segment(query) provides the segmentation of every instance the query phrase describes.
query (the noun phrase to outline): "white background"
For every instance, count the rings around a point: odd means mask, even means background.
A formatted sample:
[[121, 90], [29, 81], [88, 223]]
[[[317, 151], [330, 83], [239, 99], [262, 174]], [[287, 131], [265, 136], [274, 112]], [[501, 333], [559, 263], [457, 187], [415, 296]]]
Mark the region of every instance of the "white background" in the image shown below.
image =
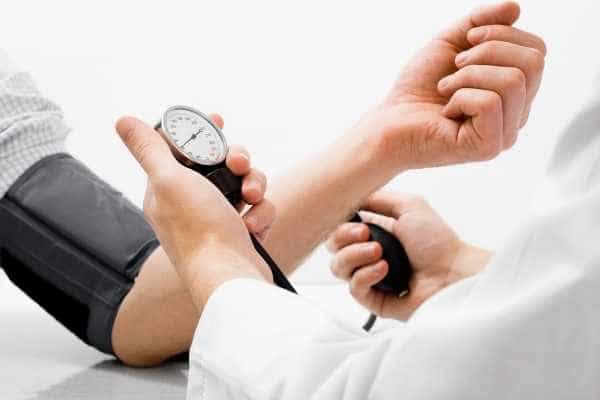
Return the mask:
[[[346, 129], [385, 92], [407, 58], [441, 28], [482, 2], [474, 1], [296, 1], [155, 1], [4, 1], [0, 32], [1, 44], [16, 61], [33, 71], [42, 89], [63, 107], [73, 132], [69, 142], [71, 152], [140, 205], [145, 185], [144, 177], [113, 132], [113, 123], [119, 115], [132, 114], [153, 122], [166, 105], [185, 102], [206, 111], [219, 111], [225, 118], [228, 141], [245, 144], [252, 152], [254, 163], [272, 176], [280, 175], [293, 164], [304, 161]], [[546, 39], [549, 49], [545, 79], [531, 118], [514, 150], [494, 161], [482, 164], [414, 172], [397, 177], [389, 188], [424, 194], [466, 240], [495, 249], [525, 215], [534, 190], [540, 181], [557, 135], [585, 100], [594, 85], [600, 55], [598, 51], [598, 0], [559, 2], [524, 0], [520, 27], [538, 33]], [[327, 255], [321, 251], [295, 279], [307, 283], [329, 279]]]

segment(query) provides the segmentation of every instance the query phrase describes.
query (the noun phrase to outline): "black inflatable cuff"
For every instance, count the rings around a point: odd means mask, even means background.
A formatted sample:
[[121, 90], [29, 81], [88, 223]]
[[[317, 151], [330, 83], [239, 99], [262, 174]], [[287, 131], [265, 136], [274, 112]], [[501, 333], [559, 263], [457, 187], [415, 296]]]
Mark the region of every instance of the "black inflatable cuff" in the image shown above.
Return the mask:
[[19, 178], [0, 202], [0, 264], [10, 279], [43, 308], [82, 340], [106, 353], [114, 354], [111, 339], [113, 323], [122, 300], [131, 288], [142, 264], [158, 245], [157, 239], [138, 208], [88, 169], [80, 162], [67, 154], [55, 154], [39, 161]]

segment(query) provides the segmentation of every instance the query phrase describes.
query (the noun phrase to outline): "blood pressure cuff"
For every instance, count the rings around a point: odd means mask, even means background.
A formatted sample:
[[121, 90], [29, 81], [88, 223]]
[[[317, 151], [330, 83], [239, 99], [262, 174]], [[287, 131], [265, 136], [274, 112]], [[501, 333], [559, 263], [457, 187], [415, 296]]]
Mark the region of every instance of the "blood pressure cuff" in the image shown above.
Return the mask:
[[111, 340], [112, 328], [119, 306], [131, 287], [144, 261], [159, 244], [140, 210], [74, 158], [66, 154], [56, 154], [40, 160], [19, 178], [0, 202], [0, 263], [10, 280], [55, 318], [83, 341], [106, 353], [114, 354]]

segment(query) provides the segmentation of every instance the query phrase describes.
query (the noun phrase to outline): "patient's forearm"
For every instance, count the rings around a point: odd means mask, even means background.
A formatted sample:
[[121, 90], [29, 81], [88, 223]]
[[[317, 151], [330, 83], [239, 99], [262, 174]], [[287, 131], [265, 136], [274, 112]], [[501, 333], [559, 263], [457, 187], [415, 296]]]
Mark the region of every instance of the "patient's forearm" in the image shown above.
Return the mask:
[[326, 150], [302, 162], [274, 183], [268, 196], [274, 203], [277, 209], [277, 217], [265, 241], [265, 246], [286, 274], [292, 273], [301, 263], [327, 236], [337, 225], [348, 220], [364, 198], [387, 182], [398, 173], [398, 162], [386, 162], [384, 157], [379, 157], [385, 150], [377, 135], [373, 135], [357, 132], [359, 128], [355, 128], [329, 146]]

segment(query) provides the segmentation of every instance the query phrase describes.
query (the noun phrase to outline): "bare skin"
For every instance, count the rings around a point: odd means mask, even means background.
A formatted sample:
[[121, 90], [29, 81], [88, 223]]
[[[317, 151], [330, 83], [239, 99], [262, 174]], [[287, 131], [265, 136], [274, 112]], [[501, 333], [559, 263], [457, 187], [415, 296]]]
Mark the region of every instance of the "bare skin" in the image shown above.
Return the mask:
[[[184, 352], [188, 349], [191, 343], [191, 338], [200, 314], [194, 305], [189, 292], [182, 283], [180, 277], [175, 273], [171, 262], [162, 247], [158, 247], [145, 262], [132, 289], [121, 305], [113, 327], [112, 338], [116, 355], [125, 363], [132, 366], [145, 367], [156, 365], [168, 358]], [[249, 208], [243, 215], [243, 220], [247, 229], [260, 239], [264, 239], [275, 217], [275, 210], [272, 203], [264, 199], [266, 188], [266, 179], [263, 173], [251, 168], [250, 158], [246, 150], [238, 146], [231, 146], [226, 165], [236, 174], [243, 177], [242, 192], [243, 202], [237, 206], [238, 212]], [[217, 114], [209, 115], [214, 123], [223, 128], [223, 119]]]
[[402, 320], [406, 320], [423, 302], [443, 288], [457, 281], [476, 274], [483, 269], [491, 257], [491, 252], [462, 242], [458, 236], [430, 206], [425, 200], [417, 196], [382, 192], [377, 192], [366, 200], [361, 209], [368, 211], [361, 214], [364, 222], [378, 225], [395, 235], [403, 245], [409, 258], [413, 272], [409, 285], [409, 292], [402, 297], [377, 291], [371, 287], [384, 277], [388, 270], [388, 264], [382, 257], [382, 249], [379, 243], [368, 241], [369, 235], [367, 226], [362, 223], [346, 223], [337, 228], [328, 241], [328, 248], [334, 255], [331, 266], [331, 271], [336, 277], [349, 283], [350, 292], [359, 303], [378, 316]]
[[[410, 61], [381, 103], [365, 114], [351, 130], [332, 145], [327, 157], [318, 157], [319, 164], [306, 168], [307, 163], [292, 172], [294, 187], [276, 185], [269, 195], [279, 214], [264, 241], [265, 246], [288, 275], [338, 226], [348, 219], [368, 196], [404, 170], [490, 159], [512, 146], [527, 119], [542, 76], [545, 51], [544, 42], [536, 36], [512, 27], [520, 12], [516, 3], [506, 2], [477, 10], [444, 31]], [[256, 274], [257, 268], [262, 271], [265, 265], [241, 244], [232, 250], [230, 236], [227, 243], [208, 241], [214, 245], [211, 251], [206, 250], [206, 243], [195, 241], [194, 245], [205, 250], [179, 249], [159, 249], [147, 260], [135, 285], [121, 306], [113, 331], [113, 343], [117, 356], [126, 363], [135, 366], [152, 366], [188, 349], [203, 305], [217, 283], [238, 276], [252, 275], [249, 264], [254, 263], [254, 278], [270, 280], [262, 273]], [[121, 120], [117, 127], [125, 143], [139, 161], [151, 159], [160, 143], [146, 143], [141, 121]], [[197, 265], [210, 265], [212, 260], [220, 260], [214, 249], [236, 256], [234, 264], [243, 266], [225, 275], [220, 271], [203, 272], [206, 282], [185, 272], [192, 258]], [[268, 228], [269, 213], [256, 212], [259, 228]], [[178, 190], [165, 184], [149, 189], [154, 194]], [[198, 234], [202, 236], [220, 227], [206, 224]], [[177, 227], [162, 230], [166, 238], [176, 235]], [[178, 263], [174, 261], [173, 251], [185, 254]], [[160, 210], [151, 207], [149, 219]], [[165, 155], [155, 162], [169, 163]], [[184, 210], [173, 210], [172, 219]], [[152, 181], [153, 173], [142, 164]], [[238, 226], [230, 213], [232, 226]], [[173, 167], [173, 174], [183, 172]]]

